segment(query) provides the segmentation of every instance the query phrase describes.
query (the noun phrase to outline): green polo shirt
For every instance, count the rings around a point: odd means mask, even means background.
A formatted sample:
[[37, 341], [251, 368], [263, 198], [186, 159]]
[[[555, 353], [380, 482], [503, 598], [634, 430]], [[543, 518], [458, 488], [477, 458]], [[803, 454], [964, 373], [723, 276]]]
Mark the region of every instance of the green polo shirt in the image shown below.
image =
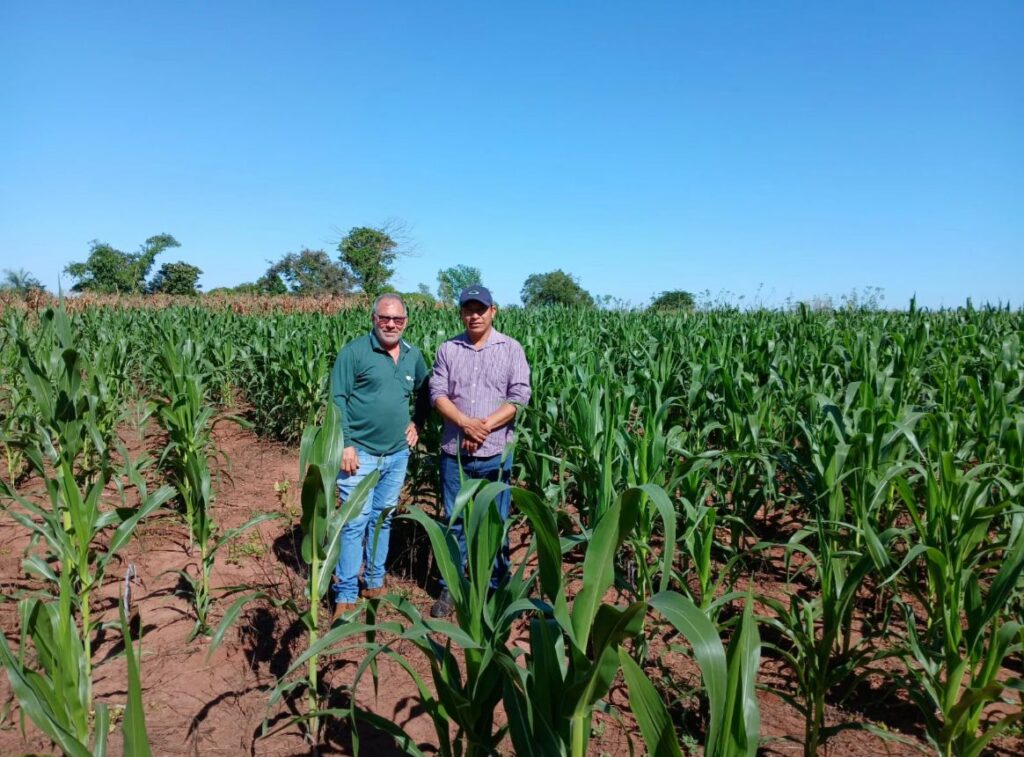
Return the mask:
[[410, 421], [410, 398], [418, 391], [416, 422], [421, 427], [429, 411], [429, 394], [425, 391], [426, 365], [421, 351], [403, 340], [399, 342], [400, 352], [397, 364], [381, 345], [374, 332], [348, 342], [340, 351], [331, 373], [330, 388], [332, 398], [341, 411], [345, 446], [354, 446], [375, 455], [393, 454], [407, 446], [405, 431]]

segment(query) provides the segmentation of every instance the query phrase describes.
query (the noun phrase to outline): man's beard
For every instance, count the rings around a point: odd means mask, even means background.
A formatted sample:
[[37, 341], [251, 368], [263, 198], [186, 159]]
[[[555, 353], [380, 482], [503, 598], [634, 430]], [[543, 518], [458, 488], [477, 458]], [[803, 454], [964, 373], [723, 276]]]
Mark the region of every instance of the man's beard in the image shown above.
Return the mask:
[[376, 335], [380, 343], [384, 346], [389, 348], [397, 345], [401, 338], [401, 334], [395, 334], [389, 335], [378, 328], [376, 331]]

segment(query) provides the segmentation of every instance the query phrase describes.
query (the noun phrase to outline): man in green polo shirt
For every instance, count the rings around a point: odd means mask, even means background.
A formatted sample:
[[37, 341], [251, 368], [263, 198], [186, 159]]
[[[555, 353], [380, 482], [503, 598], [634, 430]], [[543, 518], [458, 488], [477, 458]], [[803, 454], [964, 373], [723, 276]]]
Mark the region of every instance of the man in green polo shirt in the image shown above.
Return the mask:
[[[404, 482], [410, 450], [417, 443], [419, 432], [430, 411], [429, 395], [426, 389], [427, 368], [421, 351], [401, 338], [407, 323], [407, 311], [401, 298], [393, 293], [377, 297], [372, 312], [373, 331], [352, 341], [342, 348], [334, 364], [330, 381], [331, 397], [341, 412], [345, 446], [338, 480], [339, 497], [344, 501], [360, 481], [376, 469], [381, 474], [361, 511], [343, 527], [339, 560], [335, 570], [335, 620], [354, 608], [359, 594], [359, 570], [365, 559], [362, 596], [370, 598], [383, 594], [385, 570], [392, 514], [384, 512], [396, 505]], [[410, 420], [410, 399], [416, 393], [415, 417]]]

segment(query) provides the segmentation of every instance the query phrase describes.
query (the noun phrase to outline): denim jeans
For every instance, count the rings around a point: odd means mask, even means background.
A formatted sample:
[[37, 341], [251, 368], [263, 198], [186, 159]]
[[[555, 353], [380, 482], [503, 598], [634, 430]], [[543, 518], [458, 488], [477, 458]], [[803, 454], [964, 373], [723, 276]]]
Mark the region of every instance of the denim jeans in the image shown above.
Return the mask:
[[[442, 453], [440, 463], [440, 474], [445, 511], [446, 515], [452, 511], [463, 479], [479, 479], [509, 483], [513, 456], [509, 455], [502, 464], [502, 454], [483, 458], [461, 457], [462, 472], [460, 477], [460, 459]], [[507, 535], [495, 559], [490, 582], [492, 588], [497, 588], [507, 577], [510, 567], [509, 545]], [[464, 570], [467, 562], [467, 548], [462, 516], [449, 525], [449, 531], [457, 541]], [[508, 519], [510, 511], [511, 494], [510, 490], [505, 490], [494, 499], [503, 523]], [[440, 582], [443, 588], [445, 584], [443, 577]]]
[[[340, 555], [335, 571], [336, 582], [333, 587], [336, 602], [354, 603], [358, 598], [359, 584], [358, 579], [360, 566], [365, 563], [362, 579], [367, 589], [383, 587], [391, 524], [391, 511], [381, 520], [384, 511], [396, 505], [404, 482], [410, 451], [406, 448], [393, 454], [378, 456], [358, 449], [358, 468], [355, 474], [338, 473], [337, 484], [340, 501], [345, 501], [357, 484], [374, 470], [380, 470], [380, 479], [370, 492], [359, 514], [352, 518], [342, 529]], [[374, 534], [380, 521], [379, 534]]]

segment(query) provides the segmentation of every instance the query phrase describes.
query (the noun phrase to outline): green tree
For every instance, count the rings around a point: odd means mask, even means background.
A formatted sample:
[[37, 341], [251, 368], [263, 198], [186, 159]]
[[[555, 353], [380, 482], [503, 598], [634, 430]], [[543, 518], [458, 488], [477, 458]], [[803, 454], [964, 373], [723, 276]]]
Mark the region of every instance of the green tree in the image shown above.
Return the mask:
[[341, 261], [350, 268], [355, 279], [361, 290], [373, 298], [384, 290], [394, 272], [392, 265], [399, 254], [398, 244], [385, 229], [366, 227], [355, 227], [342, 239], [338, 246]]
[[585, 307], [589, 308], [594, 306], [594, 298], [580, 286], [575, 277], [559, 269], [548, 273], [540, 274], [533, 274], [526, 279], [521, 291], [521, 299], [526, 307], [555, 305]]
[[45, 291], [45, 287], [30, 273], [24, 269], [19, 269], [16, 271], [9, 269], [4, 269], [4, 274], [2, 283], [0, 283], [0, 291], [9, 291], [14, 292], [20, 295], [24, 295], [34, 290]]
[[439, 286], [437, 291], [439, 299], [455, 305], [461, 290], [472, 284], [483, 284], [480, 269], [462, 264], [439, 270], [437, 277]]
[[206, 296], [223, 296], [246, 295], [253, 295], [266, 294], [255, 282], [244, 282], [232, 287], [219, 287], [212, 289], [205, 293]]
[[172, 263], [164, 263], [147, 287], [147, 292], [153, 294], [186, 295], [194, 295], [199, 294], [198, 279], [203, 271], [196, 266], [180, 261]]
[[282, 295], [289, 293], [288, 287], [284, 280], [283, 275], [269, 268], [255, 283], [255, 293], [271, 295]]
[[694, 310], [696, 304], [694, 296], [689, 292], [682, 290], [671, 290], [663, 292], [654, 298], [650, 306], [650, 310], [663, 311], [681, 311], [690, 312]]
[[145, 281], [158, 254], [172, 247], [180, 247], [180, 243], [167, 233], [148, 238], [137, 253], [125, 253], [97, 240], [91, 242], [90, 254], [86, 261], [70, 263], [65, 269], [65, 273], [77, 280], [72, 287], [72, 291], [108, 294], [126, 293], [131, 294], [143, 293], [145, 286]]
[[288, 253], [279, 261], [271, 266], [261, 279], [270, 293], [281, 294], [288, 292], [300, 296], [313, 296], [350, 293], [353, 287], [353, 276], [343, 265], [333, 262], [325, 251], [304, 249], [297, 253]]

